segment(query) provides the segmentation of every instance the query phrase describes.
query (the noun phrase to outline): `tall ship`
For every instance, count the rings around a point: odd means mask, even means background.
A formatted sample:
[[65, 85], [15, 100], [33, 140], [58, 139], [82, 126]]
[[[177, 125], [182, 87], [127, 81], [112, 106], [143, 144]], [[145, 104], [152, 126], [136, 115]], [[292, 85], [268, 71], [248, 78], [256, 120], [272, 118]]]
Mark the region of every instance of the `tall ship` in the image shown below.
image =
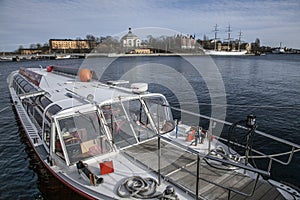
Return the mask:
[[282, 44], [280, 41], [280, 47], [273, 49], [272, 52], [274, 54], [284, 54], [285, 52], [284, 48], [282, 48]]
[[[105, 83], [99, 82], [96, 73], [86, 68], [81, 69], [69, 67], [49, 66], [45, 68], [22, 68], [11, 73], [7, 80], [11, 97], [17, 116], [21, 123], [31, 147], [40, 160], [42, 167], [70, 190], [87, 199], [211, 199], [300, 199], [300, 193], [291, 186], [281, 183], [270, 178], [270, 172], [274, 163], [289, 164], [294, 154], [299, 152], [300, 145], [273, 136], [256, 129], [256, 117], [252, 115], [241, 117], [241, 121], [232, 123], [202, 115], [170, 106], [163, 94], [149, 92], [147, 83], [131, 83], [130, 88], [122, 85], [128, 85], [128, 81], [109, 81]], [[281, 143], [288, 147], [289, 151], [270, 155], [254, 149], [254, 135], [267, 138], [276, 143]], [[206, 130], [198, 124], [189, 124], [173, 119], [172, 111], [179, 111], [194, 118], [200, 119], [210, 124]], [[239, 136], [243, 136], [246, 141], [239, 143], [235, 140], [222, 138], [217, 135], [215, 129], [219, 126], [224, 126], [223, 130], [231, 134], [238, 131]], [[258, 168], [250, 162], [256, 159], [264, 158], [267, 162], [267, 168]]]
[[227, 50], [221, 50], [217, 48], [217, 42], [219, 38], [217, 37], [218, 29], [218, 25], [216, 24], [214, 28], [214, 34], [215, 36], [213, 42], [214, 40], [214, 48], [215, 49], [211, 50], [204, 49], [204, 53], [207, 55], [211, 55], [228, 56], [239, 56], [244, 55], [248, 52], [245, 50], [241, 50], [240, 48], [241, 38], [242, 34], [240, 30], [239, 34], [238, 45], [238, 49], [236, 50], [232, 50], [230, 46], [230, 43], [232, 39], [231, 36], [231, 28], [229, 24], [227, 32], [228, 34], [227, 41]]

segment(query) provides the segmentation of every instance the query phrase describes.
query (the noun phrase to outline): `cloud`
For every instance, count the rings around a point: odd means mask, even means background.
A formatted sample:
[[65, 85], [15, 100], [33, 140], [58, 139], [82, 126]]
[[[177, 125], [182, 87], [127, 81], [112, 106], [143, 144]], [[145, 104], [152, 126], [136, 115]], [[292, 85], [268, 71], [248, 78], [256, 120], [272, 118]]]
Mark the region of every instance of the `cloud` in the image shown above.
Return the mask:
[[[280, 41], [287, 40], [286, 44], [290, 47], [300, 48], [300, 43], [297, 37], [300, 25], [299, 18], [300, 3], [298, 0], [280, 1], [271, 0], [261, 1], [257, 0], [251, 1], [225, 0], [217, 0], [213, 1], [205, 0], [183, 1], [179, 0], [169, 1], [149, 0], [145, 1], [133, 0], [120, 0], [116, 1], [100, 0], [80, 0], [46, 1], [31, 0], [25, 1], [17, 0], [13, 1], [5, 0], [0, 2], [0, 26], [5, 28], [0, 29], [0, 50], [5, 49], [14, 50], [18, 48], [18, 44], [45, 43], [51, 38], [67, 38], [74, 39], [78, 37], [84, 38], [87, 34], [92, 34], [98, 36], [114, 35], [123, 31], [127, 31], [128, 27], [136, 28], [143, 27], [162, 27], [176, 30], [183, 33], [196, 34], [197, 37], [202, 38], [204, 34], [213, 37], [213, 26], [217, 23], [220, 27], [220, 38], [226, 37], [225, 32], [226, 27], [230, 24], [233, 29], [233, 36], [237, 37], [240, 30], [244, 33], [244, 40], [251, 42], [256, 38], [261, 38], [262, 43], [268, 44], [279, 43]], [[288, 34], [289, 38], [285, 38]]]

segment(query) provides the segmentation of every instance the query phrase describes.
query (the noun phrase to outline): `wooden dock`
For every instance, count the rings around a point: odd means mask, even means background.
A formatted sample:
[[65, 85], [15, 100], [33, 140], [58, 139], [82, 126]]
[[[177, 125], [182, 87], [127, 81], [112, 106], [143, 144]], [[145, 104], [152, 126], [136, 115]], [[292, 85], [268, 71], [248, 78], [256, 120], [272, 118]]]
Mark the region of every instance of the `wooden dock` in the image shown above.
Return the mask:
[[[177, 185], [195, 197], [196, 195], [197, 159], [197, 155], [188, 152], [174, 145], [161, 140], [161, 157], [160, 161], [161, 163], [160, 172], [163, 178]], [[245, 193], [250, 194], [255, 184], [255, 180], [241, 173], [238, 173], [232, 170], [222, 170], [211, 167], [203, 160], [201, 155], [200, 160], [200, 172], [199, 176], [200, 178], [198, 190], [200, 199], [228, 199], [228, 190], [208, 182], [211, 181], [220, 185]], [[157, 172], [158, 170], [158, 163], [157, 140], [155, 139], [139, 145], [130, 147], [124, 150], [125, 154], [138, 161], [150, 169]], [[230, 199], [241, 200], [239, 199], [255, 200], [284, 199], [283, 197], [274, 186], [263, 180], [259, 180], [256, 186], [256, 188], [252, 196], [246, 196], [233, 192], [230, 193]]]

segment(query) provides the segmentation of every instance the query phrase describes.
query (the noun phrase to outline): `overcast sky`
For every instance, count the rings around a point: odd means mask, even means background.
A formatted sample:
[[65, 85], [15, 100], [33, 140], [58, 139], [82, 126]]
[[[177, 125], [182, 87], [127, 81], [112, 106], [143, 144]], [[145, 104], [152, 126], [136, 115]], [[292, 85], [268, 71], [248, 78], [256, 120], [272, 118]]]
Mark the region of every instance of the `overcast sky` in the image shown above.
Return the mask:
[[300, 0], [288, 0], [284, 1], [270, 0], [179, 0], [172, 1], [162, 0], [87, 0], [0, 0], [0, 51], [13, 51], [18, 49], [20, 45], [26, 48], [31, 44], [41, 43], [42, 44], [47, 43], [51, 38], [58, 39], [68, 39], [85, 38], [88, 33], [98, 37], [110, 35], [121, 35], [127, 32], [129, 26], [138, 36], [143, 37], [137, 34], [139, 30], [145, 27], [159, 27], [163, 29], [173, 30], [185, 34], [195, 34], [197, 38], [203, 39], [204, 34], [210, 38], [214, 38], [213, 28], [217, 23], [220, 30], [218, 36], [222, 39], [226, 38], [226, 28], [229, 24], [232, 28], [232, 37], [237, 38], [240, 30], [243, 32], [243, 40], [247, 42], [254, 42], [256, 38], [260, 39], [261, 45], [278, 46], [281, 41], [283, 46], [300, 49]]

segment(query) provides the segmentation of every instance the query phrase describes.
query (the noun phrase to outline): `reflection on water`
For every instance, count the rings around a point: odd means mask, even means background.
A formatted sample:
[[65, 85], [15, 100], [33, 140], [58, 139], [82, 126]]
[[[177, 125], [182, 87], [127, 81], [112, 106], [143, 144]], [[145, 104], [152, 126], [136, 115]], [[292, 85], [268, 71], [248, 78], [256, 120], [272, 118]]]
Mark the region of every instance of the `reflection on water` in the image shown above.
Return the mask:
[[[213, 82], [219, 79], [210, 66], [212, 62], [205, 57], [192, 57], [185, 59], [178, 57], [131, 57], [129, 58], [96, 58], [84, 60], [77, 59], [63, 60], [54, 60], [14, 62], [0, 62], [0, 87], [1, 91], [0, 98], [0, 109], [10, 106], [5, 112], [0, 113], [0, 154], [1, 158], [0, 165], [2, 171], [0, 175], [0, 189], [1, 199], [37, 199], [41, 198], [48, 199], [76, 199], [77, 195], [71, 192], [59, 183], [56, 179], [41, 168], [31, 149], [24, 145], [25, 141], [22, 131], [18, 129], [17, 120], [14, 116], [9, 100], [9, 93], [7, 88], [6, 79], [9, 73], [22, 67], [55, 65], [72, 66], [79, 66], [91, 68], [98, 72], [98, 76], [102, 81], [115, 80], [122, 78], [128, 78], [135, 81], [148, 82], [150, 92], [163, 92], [172, 106], [178, 106], [179, 102], [189, 110], [193, 110], [196, 104], [202, 114], [211, 114], [212, 97], [218, 102], [218, 98], [222, 99], [222, 95], [218, 96], [220, 88], [214, 85], [210, 87], [205, 80]], [[300, 94], [299, 69], [300, 55], [268, 55], [259, 57], [214, 57], [213, 60], [221, 74], [226, 93], [227, 106], [226, 117], [228, 121], [235, 122], [245, 118], [251, 112], [257, 116], [258, 129], [293, 142], [300, 144], [300, 138], [298, 133], [300, 129], [299, 116]], [[283, 167], [275, 164], [270, 174], [275, 178], [300, 186], [300, 181], [297, 175], [300, 168], [300, 157], [299, 152], [293, 159], [291, 165]], [[266, 146], [268, 142], [255, 138], [260, 142], [262, 150], [282, 150], [279, 144]], [[190, 63], [201, 68], [204, 72], [199, 74]], [[180, 84], [183, 80], [189, 85], [189, 89]], [[192, 89], [195, 93], [196, 99], [189, 94]], [[215, 97], [210, 95], [209, 90], [214, 90]], [[180, 113], [174, 113], [176, 119]], [[204, 124], [205, 129], [209, 125]]]

